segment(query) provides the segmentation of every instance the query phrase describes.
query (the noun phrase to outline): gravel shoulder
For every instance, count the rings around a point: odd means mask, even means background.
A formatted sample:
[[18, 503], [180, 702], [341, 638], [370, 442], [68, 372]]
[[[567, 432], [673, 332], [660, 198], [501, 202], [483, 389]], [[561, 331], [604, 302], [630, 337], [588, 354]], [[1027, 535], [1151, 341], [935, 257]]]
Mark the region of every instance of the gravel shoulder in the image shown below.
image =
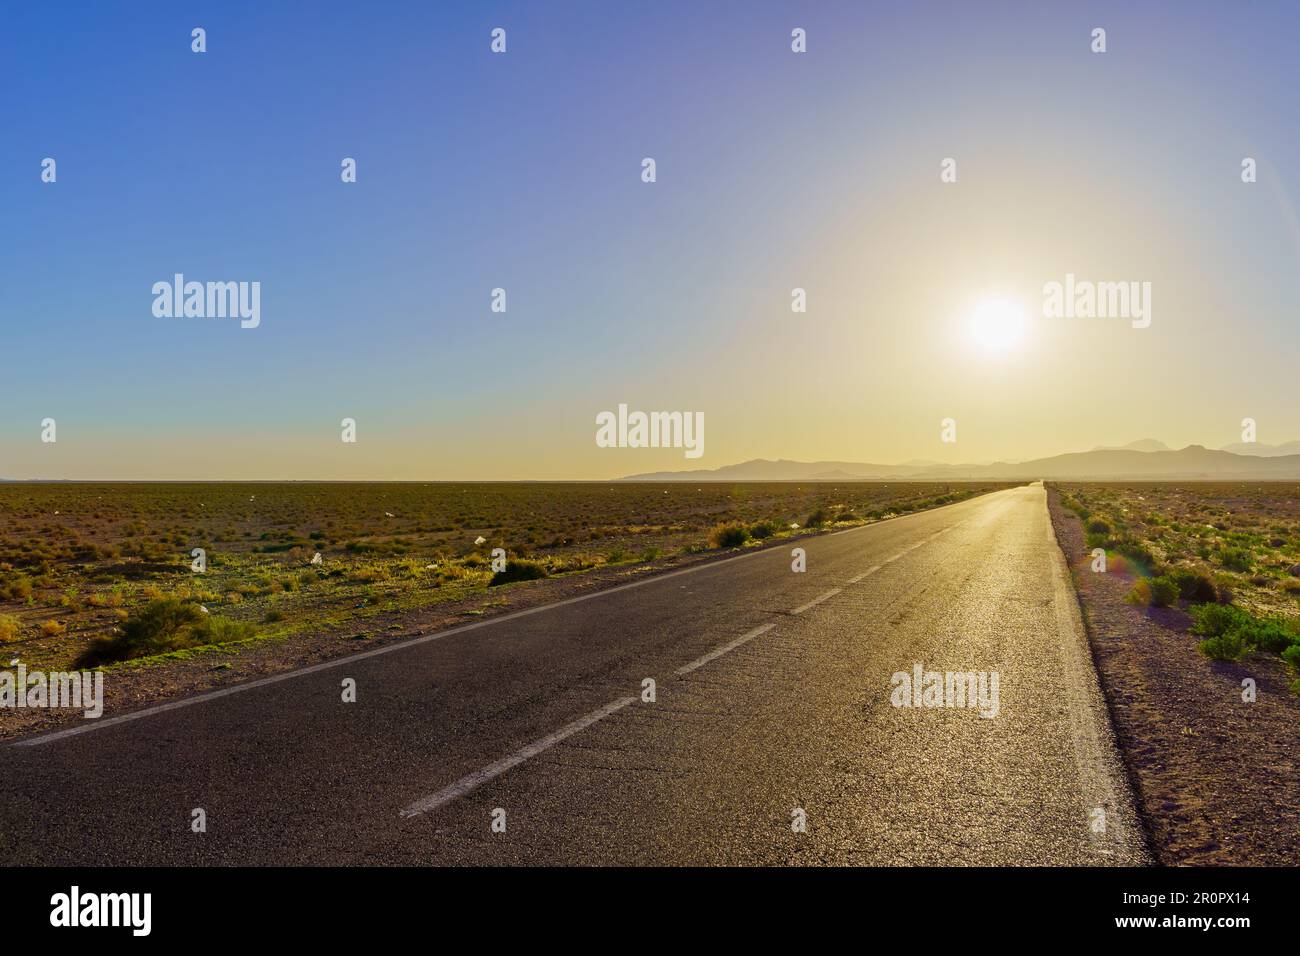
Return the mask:
[[[1057, 490], [1048, 489], [1052, 525], [1071, 572], [1116, 735], [1156, 861], [1166, 865], [1241, 865], [1294, 866], [1300, 856], [1300, 698], [1288, 690], [1289, 676], [1283, 663], [1257, 654], [1236, 662], [1211, 662], [1196, 651], [1196, 638], [1186, 632], [1191, 620], [1179, 610], [1133, 607], [1123, 600], [1133, 582], [1123, 575], [1092, 573], [1081, 521], [1061, 506]], [[1243, 680], [1254, 679], [1258, 697], [1252, 702], [1243, 701]]]

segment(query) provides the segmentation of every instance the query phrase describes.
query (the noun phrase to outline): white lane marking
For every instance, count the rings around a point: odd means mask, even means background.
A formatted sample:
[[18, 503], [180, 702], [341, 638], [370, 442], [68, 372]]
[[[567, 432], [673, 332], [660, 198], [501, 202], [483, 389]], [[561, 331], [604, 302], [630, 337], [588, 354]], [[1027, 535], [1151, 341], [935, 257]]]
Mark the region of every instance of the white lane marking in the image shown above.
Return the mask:
[[[644, 578], [608, 588], [478, 621], [347, 656], [221, 689], [111, 717], [98, 719], [91, 723], [12, 742], [10, 746], [35, 746], [128, 722], [337, 667], [490, 626], [601, 597], [764, 554], [780, 554], [780, 547], [771, 547], [713, 561], [707, 561], [685, 568]], [[885, 520], [896, 521], [929, 513], [983, 499], [983, 503], [1003, 491], [995, 491], [938, 508]], [[859, 532], [877, 526], [883, 522], [872, 523], [829, 533], [830, 536]]]
[[[722, 559], [711, 561], [562, 600], [493, 617], [321, 663], [221, 689], [111, 717], [98, 719], [90, 723], [15, 742], [11, 746], [35, 746], [223, 697], [244, 692], [294, 678], [338, 667], [464, 633], [658, 582], [759, 555], [780, 553], [779, 548], [768, 548]], [[848, 531], [860, 531], [873, 525], [863, 525]]]
[[842, 588], [835, 588], [828, 591], [804, 605], [791, 611], [791, 614], [799, 614], [819, 604], [833, 596], [841, 592]]
[[506, 757], [463, 777], [447, 787], [430, 796], [416, 802], [401, 811], [400, 815], [408, 818], [426, 813], [440, 806], [466, 795], [485, 783], [497, 777], [606, 717], [635, 702], [636, 697], [624, 697], [616, 700], [595, 711], [528, 745]]
[[857, 583], [871, 574], [881, 569], [885, 565], [893, 562], [936, 538], [964, 521], [948, 526], [885, 560], [881, 565], [874, 566], [866, 571], [848, 580], [848, 584]]
[[680, 677], [726, 654], [757, 636], [761, 635], [775, 627], [776, 623], [768, 623], [752, 630], [732, 641], [713, 650], [692, 662], [678, 669], [675, 673]]
[[[617, 700], [594, 712], [527, 746], [514, 754], [464, 777], [435, 794], [410, 806], [400, 813], [404, 818], [420, 815], [463, 796], [490, 780], [506, 772], [596, 722], [635, 702], [636, 698], [628, 697]], [[756, 637], [776, 627], [775, 621], [760, 626], [713, 650], [676, 671], [677, 676], [683, 676], [726, 654]], [[790, 613], [799, 614], [842, 592], [842, 588], [833, 588]], [[923, 545], [937, 534], [905, 549], [891, 561]], [[882, 565], [877, 565], [857, 577], [854, 582], [878, 570]]]
[[882, 566], [893, 562], [928, 543], [936, 537], [941, 531], [911, 545], [894, 555], [886, 559], [882, 562]]
[[847, 583], [852, 584], [857, 583], [880, 569], [883, 565], [876, 565], [850, 579]]
[[[403, 818], [419, 815], [460, 797], [605, 717], [635, 702], [636, 698], [628, 697], [617, 700], [594, 712], [527, 746], [514, 754], [464, 777], [441, 791], [412, 805], [401, 812]], [[680, 677], [722, 656], [758, 636], [774, 628], [776, 624], [772, 622], [755, 628], [732, 641], [713, 650], [676, 671]]]

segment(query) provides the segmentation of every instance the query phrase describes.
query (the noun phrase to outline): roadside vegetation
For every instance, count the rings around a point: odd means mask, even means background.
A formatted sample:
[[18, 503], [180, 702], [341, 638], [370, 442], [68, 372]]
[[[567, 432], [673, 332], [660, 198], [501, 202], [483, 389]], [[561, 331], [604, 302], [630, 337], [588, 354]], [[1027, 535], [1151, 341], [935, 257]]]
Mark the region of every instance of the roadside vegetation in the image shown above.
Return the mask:
[[1061, 485], [1061, 503], [1082, 519], [1088, 549], [1105, 549], [1109, 571], [1132, 576], [1134, 582], [1126, 600], [1137, 606], [1184, 609], [1191, 617], [1190, 633], [1198, 638], [1198, 651], [1215, 660], [1236, 660], [1250, 653], [1277, 655], [1290, 666], [1296, 678], [1291, 688], [1300, 694], [1300, 485], [1293, 483], [1164, 483], [1145, 485], [1095, 484]]
[[[658, 562], [718, 550], [755, 547], [774, 538], [858, 525], [953, 502], [1015, 483], [807, 483], [319, 484], [0, 484], [0, 644], [8, 658], [51, 669], [167, 659], [299, 634], [336, 632], [365, 638], [367, 617], [450, 603], [475, 615], [508, 603], [511, 586], [606, 568], [638, 574]], [[191, 571], [195, 547], [205, 550], [206, 571]], [[494, 570], [493, 550], [506, 551], [506, 570]]]
[[224, 644], [253, 637], [255, 630], [253, 624], [214, 616], [202, 605], [195, 601], [177, 598], [163, 598], [151, 601], [131, 613], [115, 635], [96, 640], [81, 655], [76, 662], [77, 667], [95, 667], [127, 660], [189, 650], [203, 646]]

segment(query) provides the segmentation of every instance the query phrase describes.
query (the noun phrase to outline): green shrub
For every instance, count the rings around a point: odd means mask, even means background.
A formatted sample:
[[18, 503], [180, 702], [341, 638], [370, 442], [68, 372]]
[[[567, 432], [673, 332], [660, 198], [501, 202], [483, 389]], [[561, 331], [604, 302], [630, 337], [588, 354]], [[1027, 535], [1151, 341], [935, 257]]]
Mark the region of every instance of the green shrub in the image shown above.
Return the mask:
[[1188, 569], [1175, 569], [1166, 576], [1177, 585], [1180, 597], [1187, 601], [1195, 603], [1206, 602], [1213, 602], [1217, 600], [1217, 593], [1213, 582], [1204, 574]]
[[1110, 542], [1109, 549], [1149, 569], [1156, 563], [1153, 555], [1145, 546], [1130, 538], [1124, 538]]
[[1265, 652], [1280, 653], [1300, 638], [1286, 622], [1276, 618], [1252, 619], [1237, 630], [1248, 646]]
[[1193, 606], [1190, 610], [1194, 622], [1191, 633], [1204, 636], [1217, 636], [1239, 629], [1251, 620], [1250, 616], [1243, 610], [1232, 605], [1208, 603]]
[[539, 562], [526, 559], [516, 559], [507, 563], [505, 570], [496, 572], [489, 582], [489, 586], [495, 586], [510, 583], [546, 578], [549, 574], [546, 566]]
[[1300, 671], [1300, 644], [1293, 644], [1281, 652], [1281, 656], [1284, 661], [1293, 668]]
[[1198, 644], [1198, 650], [1211, 659], [1228, 661], [1237, 660], [1245, 650], [1245, 642], [1239, 633], [1230, 632], [1208, 638]]
[[762, 540], [772, 536], [777, 533], [778, 528], [775, 522], [764, 520], [751, 525], [749, 529], [749, 536], [756, 540]]
[[13, 642], [19, 639], [21, 632], [21, 625], [18, 619], [10, 615], [0, 614], [0, 644]]
[[714, 547], [722, 548], [737, 547], [742, 545], [749, 539], [749, 531], [741, 524], [729, 524], [723, 523], [715, 526], [709, 533], [709, 542]]
[[1100, 519], [1093, 519], [1087, 523], [1086, 530], [1090, 533], [1108, 535], [1111, 530], [1110, 524]]
[[1151, 591], [1149, 580], [1145, 578], [1139, 578], [1125, 597], [1126, 603], [1141, 606], [1146, 606], [1150, 604], [1151, 600]]
[[194, 603], [175, 598], [163, 598], [149, 602], [129, 615], [119, 634], [96, 642], [78, 660], [78, 666], [96, 666], [201, 646], [225, 643], [250, 637], [256, 632], [252, 624], [211, 616]]
[[22, 601], [31, 596], [33, 588], [31, 579], [20, 573], [15, 573], [5, 578], [0, 584], [0, 599], [15, 601]]
[[1243, 573], [1248, 572], [1253, 568], [1253, 559], [1250, 551], [1242, 548], [1224, 548], [1219, 551], [1219, 561], [1225, 568]]
[[804, 527], [812, 528], [825, 524], [828, 518], [828, 514], [825, 509], [819, 507], [807, 517], [804, 523]]
[[1192, 633], [1209, 637], [1230, 639], [1234, 646], [1238, 643], [1242, 648], [1285, 654], [1290, 647], [1300, 642], [1300, 634], [1295, 624], [1279, 618], [1256, 618], [1240, 608], [1231, 605], [1201, 604], [1191, 609], [1195, 622], [1192, 628]]
[[1150, 580], [1150, 605], [1157, 607], [1166, 607], [1176, 601], [1180, 594], [1178, 584], [1168, 576], [1162, 576]]

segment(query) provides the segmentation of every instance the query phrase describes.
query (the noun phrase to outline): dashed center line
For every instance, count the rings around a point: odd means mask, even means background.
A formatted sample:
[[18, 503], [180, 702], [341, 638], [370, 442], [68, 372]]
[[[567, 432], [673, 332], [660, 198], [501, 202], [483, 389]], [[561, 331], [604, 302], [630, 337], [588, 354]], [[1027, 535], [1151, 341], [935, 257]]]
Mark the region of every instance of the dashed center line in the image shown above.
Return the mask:
[[675, 673], [679, 676], [687, 674], [737, 648], [755, 637], [768, 631], [775, 627], [776, 623], [768, 623], [752, 630], [738, 638], [713, 650], [692, 662], [678, 669]]
[[524, 747], [513, 754], [470, 774], [432, 795], [416, 802], [401, 811], [401, 817], [412, 817], [426, 813], [473, 791], [483, 784], [510, 770], [606, 717], [635, 702], [636, 697], [624, 697], [616, 700], [599, 709]]
[[885, 560], [885, 564], [891, 563], [908, 554], [927, 543], [929, 539], [925, 539], [904, 549], [895, 555]]
[[[884, 566], [897, 560], [914, 550], [935, 539], [957, 525], [951, 525], [940, 530], [883, 561], [882, 564], [874, 566], [852, 578], [848, 579], [847, 584], [855, 584], [879, 570]], [[825, 600], [824, 597], [817, 600]]]
[[852, 584], [857, 583], [880, 569], [883, 565], [876, 565], [850, 579], [847, 583]]
[[841, 592], [842, 588], [834, 588], [819, 596], [806, 604], [799, 607], [790, 612], [792, 614], [799, 614], [819, 604], [833, 596]]
[[[401, 811], [401, 817], [412, 817], [424, 814], [459, 798], [605, 718], [634, 703], [637, 697], [620, 698], [501, 759], [462, 778], [432, 795], [416, 802]], [[676, 676], [683, 676], [715, 660], [777, 626], [772, 621], [754, 629], [677, 669]], [[890, 563], [931, 541], [949, 528], [944, 528], [849, 580], [850, 584], [856, 583]], [[790, 612], [793, 616], [800, 614], [840, 593], [843, 588], [833, 588]]]
[[[595, 711], [526, 746], [506, 757], [463, 777], [434, 794], [412, 804], [401, 811], [400, 816], [407, 818], [421, 815], [464, 796], [481, 786], [601, 720], [634, 703], [637, 697], [627, 697], [618, 699]], [[773, 622], [755, 628], [732, 641], [713, 650], [676, 671], [678, 677], [687, 674], [722, 656], [775, 627], [777, 623]]]

